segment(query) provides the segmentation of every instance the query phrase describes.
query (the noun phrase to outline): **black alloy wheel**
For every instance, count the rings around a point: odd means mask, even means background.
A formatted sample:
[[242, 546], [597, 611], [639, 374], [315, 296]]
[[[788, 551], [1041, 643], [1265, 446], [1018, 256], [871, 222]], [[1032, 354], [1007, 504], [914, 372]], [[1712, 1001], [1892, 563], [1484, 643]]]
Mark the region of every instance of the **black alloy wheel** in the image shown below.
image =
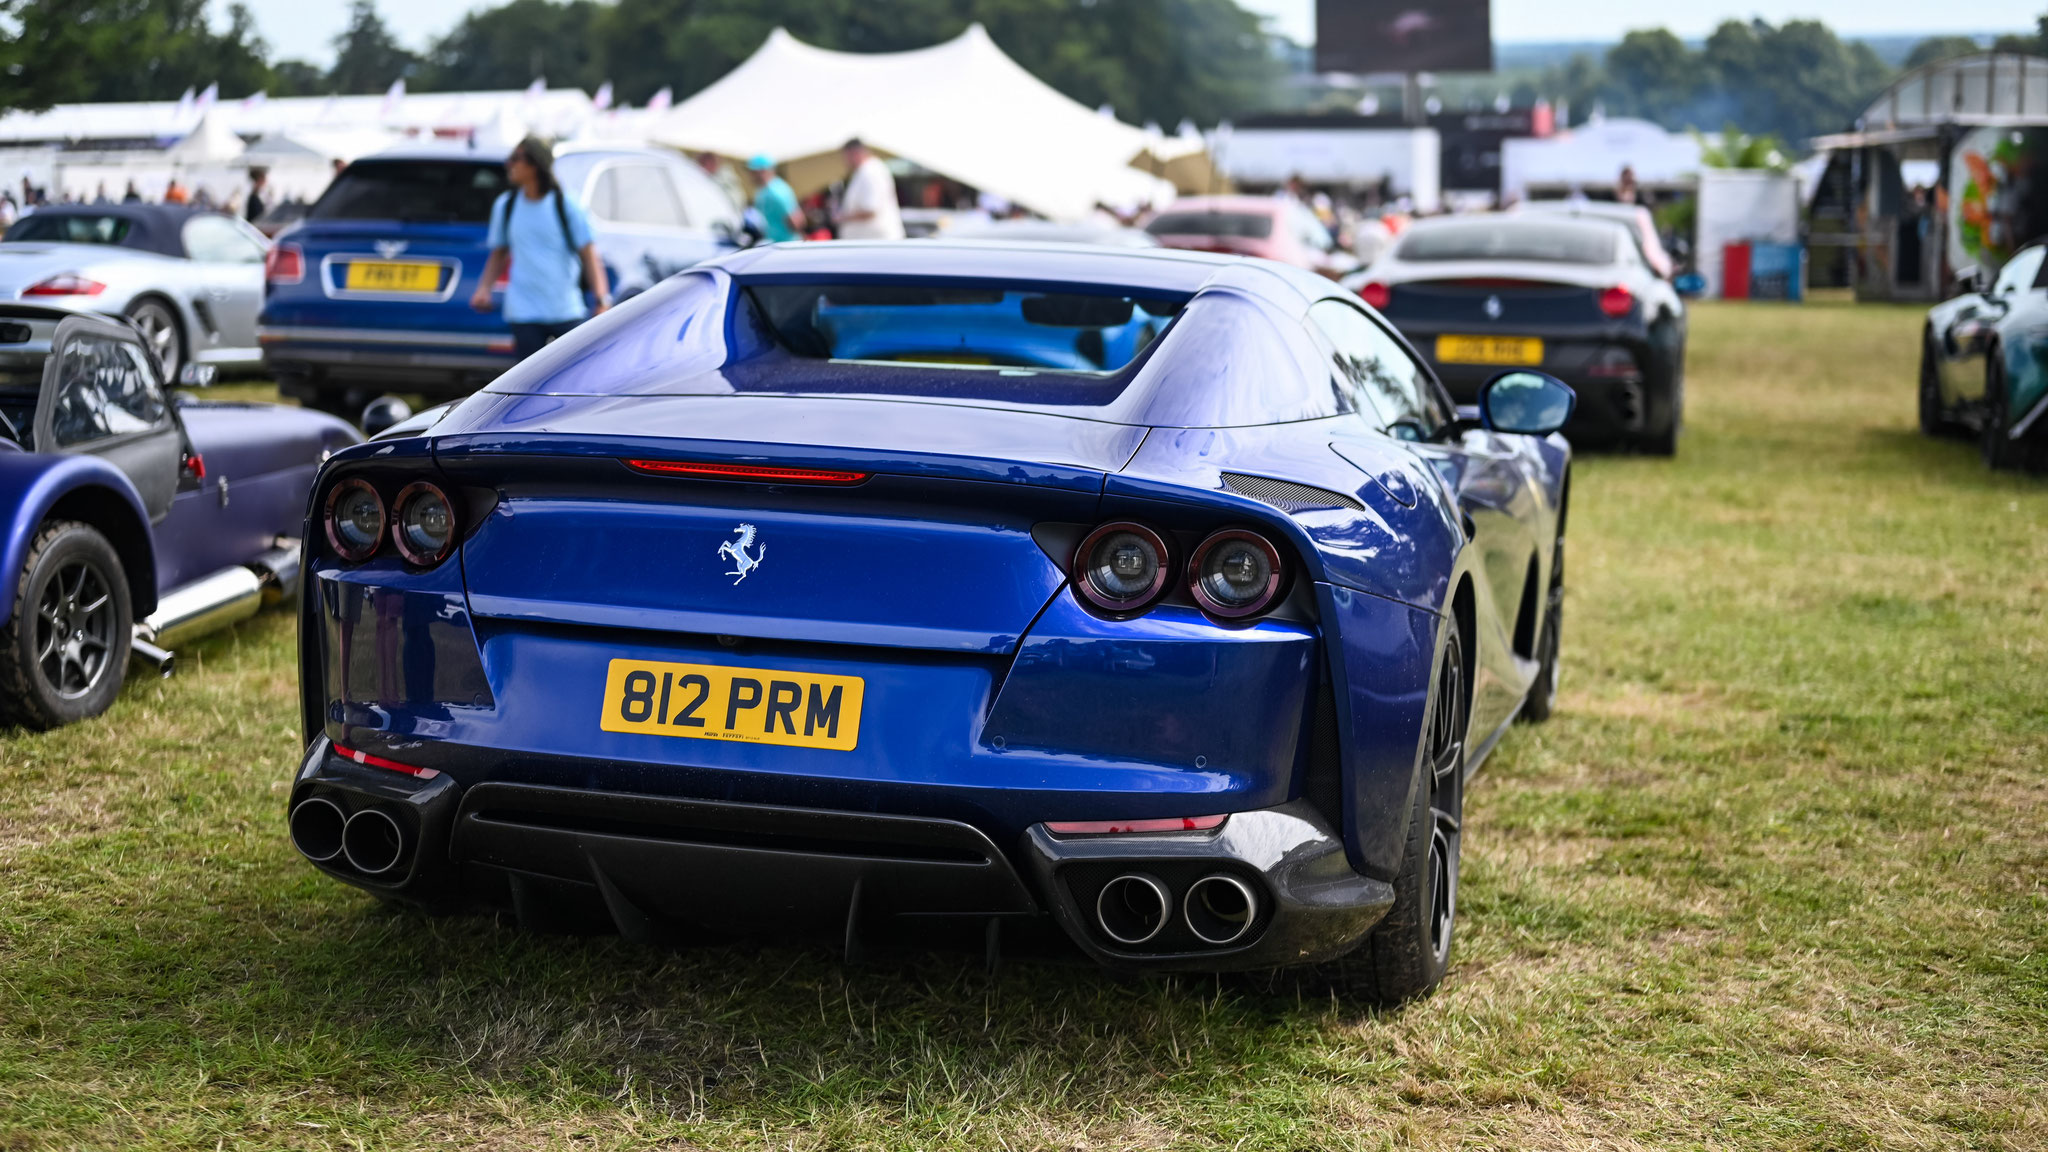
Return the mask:
[[1925, 335], [1921, 354], [1918, 393], [1918, 413], [1921, 432], [1928, 437], [1948, 437], [1954, 435], [1956, 427], [1946, 413], [1940, 390], [1939, 361], [1933, 334], [1930, 329]]
[[1387, 1006], [1428, 994], [1447, 972], [1455, 925], [1465, 781], [1465, 755], [1469, 709], [1461, 635], [1454, 617], [1445, 619], [1435, 682], [1424, 726], [1419, 771], [1400, 871], [1393, 881], [1396, 904], [1353, 953], [1319, 967], [1320, 974], [1348, 996]]
[[51, 728], [97, 715], [111, 705], [120, 690], [131, 645], [132, 618], [127, 581], [116, 551], [100, 532], [82, 523], [63, 521], [51, 523], [37, 536], [15, 584], [12, 613], [0, 634], [0, 714], [30, 728]]
[[2006, 376], [2000, 351], [1995, 348], [1987, 358], [1985, 395], [1983, 408], [1980, 445], [1983, 461], [1992, 471], [2014, 468], [2020, 460], [2017, 446], [2009, 437], [2009, 414]]

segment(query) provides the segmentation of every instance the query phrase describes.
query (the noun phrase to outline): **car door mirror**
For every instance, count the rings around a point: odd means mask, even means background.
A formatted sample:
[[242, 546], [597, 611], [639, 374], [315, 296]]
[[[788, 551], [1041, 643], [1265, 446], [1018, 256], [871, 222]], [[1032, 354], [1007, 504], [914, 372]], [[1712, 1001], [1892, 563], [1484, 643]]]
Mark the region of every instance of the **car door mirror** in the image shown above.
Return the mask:
[[366, 438], [372, 438], [411, 417], [413, 413], [408, 403], [397, 396], [383, 396], [371, 401], [363, 410], [359, 422], [360, 428]]
[[214, 365], [188, 362], [179, 369], [177, 384], [186, 387], [207, 387], [215, 382], [217, 371]]
[[1954, 278], [1954, 290], [1957, 295], [1976, 293], [1981, 294], [1987, 292], [1992, 283], [1980, 265], [1971, 264], [1958, 269]]
[[1518, 370], [1501, 373], [1487, 382], [1480, 392], [1479, 403], [1481, 421], [1484, 427], [1495, 432], [1545, 436], [1562, 428], [1576, 406], [1576, 393], [1560, 380], [1539, 372]]
[[1704, 276], [1697, 272], [1686, 272], [1675, 276], [1672, 281], [1675, 289], [1680, 295], [1690, 298], [1702, 296], [1706, 289], [1706, 281]]

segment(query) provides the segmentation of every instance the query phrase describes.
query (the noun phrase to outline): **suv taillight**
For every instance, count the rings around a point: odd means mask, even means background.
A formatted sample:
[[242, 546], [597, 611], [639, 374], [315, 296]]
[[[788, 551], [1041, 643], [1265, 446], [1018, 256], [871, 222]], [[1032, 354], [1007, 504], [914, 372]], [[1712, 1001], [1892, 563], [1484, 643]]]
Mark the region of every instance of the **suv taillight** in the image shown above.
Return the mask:
[[303, 281], [305, 260], [302, 250], [298, 245], [286, 243], [273, 246], [265, 256], [265, 274], [267, 282], [275, 284], [295, 284]]

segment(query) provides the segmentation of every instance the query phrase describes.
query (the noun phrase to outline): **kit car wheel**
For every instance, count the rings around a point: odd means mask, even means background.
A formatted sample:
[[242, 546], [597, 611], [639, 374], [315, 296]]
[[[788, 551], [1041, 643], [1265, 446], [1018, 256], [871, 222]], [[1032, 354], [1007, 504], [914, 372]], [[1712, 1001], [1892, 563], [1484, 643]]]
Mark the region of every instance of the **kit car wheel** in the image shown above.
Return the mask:
[[1468, 707], [1461, 636], [1455, 617], [1444, 622], [1436, 682], [1423, 728], [1424, 747], [1400, 870], [1394, 881], [1395, 905], [1354, 952], [1321, 966], [1322, 972], [1342, 994], [1387, 1006], [1432, 992], [1447, 971], [1455, 917], [1460, 849]]
[[146, 342], [156, 354], [163, 368], [165, 382], [176, 387], [183, 361], [183, 338], [177, 316], [169, 304], [156, 297], [145, 297], [131, 304], [126, 311], [127, 316], [141, 332]]
[[0, 634], [0, 712], [25, 727], [45, 729], [79, 721], [106, 711], [120, 691], [131, 646], [132, 620], [128, 585], [117, 554], [103, 535], [86, 524], [60, 520], [46, 526], [33, 543], [13, 586], [13, 612]]
[[2010, 418], [2007, 400], [2007, 382], [2000, 351], [1995, 349], [1987, 359], [1986, 382], [1980, 446], [1985, 465], [1994, 470], [2008, 469], [2018, 465], [2018, 447], [2008, 436]]
[[1558, 685], [1563, 601], [1563, 547], [1561, 539], [1554, 557], [1551, 582], [1537, 649], [1539, 671], [1518, 717], [1526, 722], [1540, 723], [1549, 719], [1554, 709]]
[[1948, 417], [1942, 402], [1937, 354], [1931, 330], [1923, 340], [1920, 365], [1918, 392], [1918, 413], [1921, 432], [1929, 437], [1946, 437], [1954, 435], [1956, 427]]

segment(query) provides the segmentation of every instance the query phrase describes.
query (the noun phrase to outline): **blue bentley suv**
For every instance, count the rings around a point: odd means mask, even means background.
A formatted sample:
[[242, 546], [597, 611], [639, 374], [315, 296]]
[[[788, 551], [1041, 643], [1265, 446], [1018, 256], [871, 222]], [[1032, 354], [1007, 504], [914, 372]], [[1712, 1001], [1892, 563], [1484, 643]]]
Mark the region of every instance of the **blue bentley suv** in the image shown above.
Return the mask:
[[[269, 257], [259, 335], [264, 362], [285, 395], [322, 410], [351, 414], [377, 393], [400, 390], [444, 399], [464, 395], [487, 383], [512, 363], [512, 338], [500, 312], [477, 313], [469, 304], [488, 254], [485, 245], [491, 207], [508, 185], [499, 153], [447, 146], [399, 149], [358, 160], [342, 171], [301, 222], [281, 235]], [[567, 146], [557, 154], [556, 177], [587, 208], [615, 298], [627, 298], [681, 269], [736, 247], [739, 210], [713, 181], [672, 154], [648, 149]]]

